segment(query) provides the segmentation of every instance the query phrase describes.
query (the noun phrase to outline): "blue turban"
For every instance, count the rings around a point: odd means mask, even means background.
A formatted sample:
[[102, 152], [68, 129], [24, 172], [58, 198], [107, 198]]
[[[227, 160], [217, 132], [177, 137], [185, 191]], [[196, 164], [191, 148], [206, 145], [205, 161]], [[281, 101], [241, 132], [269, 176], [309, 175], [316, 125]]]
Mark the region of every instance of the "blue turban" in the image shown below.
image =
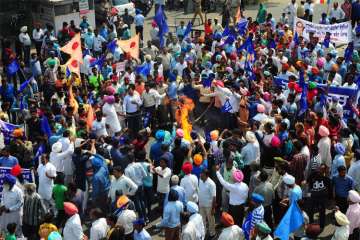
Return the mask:
[[100, 156], [96, 154], [95, 155], [91, 157], [92, 166], [97, 169], [103, 166], [104, 164], [104, 159]]
[[7, 183], [12, 186], [16, 183], [16, 179], [13, 175], [9, 174], [6, 174], [4, 178], [4, 183]]
[[264, 197], [262, 195], [255, 193], [253, 193], [251, 197], [252, 201], [254, 201], [256, 203], [260, 203], [264, 202]]
[[160, 141], [164, 141], [163, 140], [165, 136], [165, 131], [163, 130], [158, 130], [155, 135], [155, 138]]

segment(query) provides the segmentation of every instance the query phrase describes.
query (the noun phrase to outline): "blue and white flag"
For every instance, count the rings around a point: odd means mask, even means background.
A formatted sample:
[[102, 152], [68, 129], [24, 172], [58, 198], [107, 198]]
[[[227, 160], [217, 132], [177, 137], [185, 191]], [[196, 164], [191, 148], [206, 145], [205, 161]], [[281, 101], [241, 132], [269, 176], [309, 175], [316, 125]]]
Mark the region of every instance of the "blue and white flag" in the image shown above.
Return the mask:
[[24, 90], [32, 80], [33, 78], [33, 76], [31, 76], [28, 80], [24, 81], [20, 86], [18, 92], [19, 93], [23, 92]]
[[232, 107], [230, 103], [229, 99], [227, 99], [221, 109], [222, 114], [223, 113], [227, 113], [231, 111], [232, 109]]
[[242, 229], [244, 233], [245, 239], [248, 240], [250, 239], [251, 226], [252, 216], [252, 212], [249, 212], [242, 226]]
[[189, 21], [184, 32], [184, 38], [185, 38], [191, 33], [192, 29], [192, 23], [193, 22]]

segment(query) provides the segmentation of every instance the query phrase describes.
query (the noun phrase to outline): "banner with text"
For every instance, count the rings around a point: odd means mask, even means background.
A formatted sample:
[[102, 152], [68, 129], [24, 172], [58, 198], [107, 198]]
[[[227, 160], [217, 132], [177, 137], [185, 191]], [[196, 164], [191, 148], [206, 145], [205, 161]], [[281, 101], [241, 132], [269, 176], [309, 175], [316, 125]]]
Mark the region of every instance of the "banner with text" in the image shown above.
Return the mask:
[[310, 32], [314, 32], [314, 37], [319, 37], [319, 41], [322, 42], [327, 32], [331, 33], [331, 41], [337, 44], [346, 44], [352, 41], [352, 28], [350, 20], [346, 22], [328, 25], [324, 24], [319, 24], [307, 21], [299, 18], [295, 18], [294, 33], [297, 32], [298, 36], [302, 36], [308, 40]]
[[[6, 174], [10, 174], [11, 168], [5, 167], [0, 167], [0, 199], [2, 198], [3, 184], [4, 178]], [[32, 170], [28, 169], [22, 169], [22, 175], [24, 182], [33, 182], [35, 181], [34, 176]]]

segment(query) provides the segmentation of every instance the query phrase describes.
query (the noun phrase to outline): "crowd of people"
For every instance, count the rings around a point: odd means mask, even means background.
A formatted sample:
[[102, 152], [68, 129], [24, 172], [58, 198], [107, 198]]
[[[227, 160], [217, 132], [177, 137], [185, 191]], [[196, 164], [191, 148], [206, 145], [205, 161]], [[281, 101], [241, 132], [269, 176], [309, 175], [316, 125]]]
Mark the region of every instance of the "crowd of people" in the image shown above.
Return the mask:
[[[329, 93], [330, 87], [341, 87], [359, 91], [360, 49], [360, 1], [345, 1], [340, 7], [336, 1], [328, 14], [321, 14], [320, 25], [352, 20], [353, 36], [343, 53], [332, 40], [330, 32], [322, 40], [313, 32], [306, 37], [293, 31], [295, 16], [312, 22], [315, 3], [292, 0], [278, 20], [260, 3], [256, 19], [236, 16], [240, 1], [227, 1], [221, 23], [216, 19], [208, 19], [205, 13], [204, 30], [191, 30], [191, 24], [182, 23], [173, 31], [165, 32], [157, 17], [152, 23], [149, 40], [144, 42], [144, 17], [139, 9], [134, 17], [125, 12], [121, 17], [116, 10], [109, 11], [108, 20], [96, 28], [83, 19], [78, 27], [72, 20], [56, 33], [52, 27], [35, 24], [31, 35], [27, 26], [22, 27], [16, 43], [5, 39], [2, 43], [1, 107], [0, 116], [0, 161], [2, 185], [0, 211], [0, 238], [8, 240], [20, 239], [69, 240], [118, 240], [122, 239], [147, 240], [156, 234], [168, 240], [241, 239], [316, 239], [328, 225], [335, 225], [326, 234], [333, 240], [360, 239], [360, 102], [357, 96], [340, 97]], [[82, 56], [79, 73], [66, 65], [70, 56], [61, 48], [81, 34]], [[140, 39], [140, 55], [135, 56], [116, 45], [117, 41], [133, 39], [132, 25]], [[32, 181], [25, 177], [25, 169], [33, 172]], [[279, 84], [274, 78], [284, 79], [287, 83]], [[163, 5], [157, 3], [157, 12], [161, 13]]]

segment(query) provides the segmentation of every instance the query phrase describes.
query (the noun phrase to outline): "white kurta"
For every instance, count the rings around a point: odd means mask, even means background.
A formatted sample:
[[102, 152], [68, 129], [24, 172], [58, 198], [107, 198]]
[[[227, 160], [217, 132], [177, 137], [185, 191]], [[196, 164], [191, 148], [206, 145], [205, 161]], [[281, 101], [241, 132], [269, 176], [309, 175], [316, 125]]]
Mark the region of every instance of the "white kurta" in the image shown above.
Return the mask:
[[181, 234], [181, 240], [197, 240], [198, 238], [196, 236], [196, 228], [194, 224], [190, 221], [183, 227]]
[[112, 136], [116, 133], [121, 131], [121, 127], [114, 105], [112, 104], [105, 103], [102, 108], [103, 113], [105, 116], [105, 122], [108, 126], [109, 124], [108, 133], [111, 137]]
[[6, 213], [4, 211], [0, 217], [0, 232], [2, 231], [6, 231], [7, 228], [6, 228], [9, 223], [16, 223], [17, 225], [17, 229], [16, 234], [21, 237], [22, 230], [21, 232], [22, 220], [23, 212], [24, 196], [23, 191], [16, 185], [14, 185], [12, 189], [8, 191], [3, 190], [2, 195], [1, 206], [5, 206], [6, 209], [9, 209], [10, 212]]
[[190, 216], [190, 222], [192, 222], [194, 224], [196, 232], [196, 239], [203, 240], [205, 239], [205, 229], [202, 217], [200, 214], [196, 213]]
[[219, 237], [218, 240], [230, 240], [228, 239], [235, 240], [243, 240], [244, 238], [244, 234], [240, 227], [236, 225], [232, 225], [232, 226], [225, 228], [224, 228]]
[[63, 230], [64, 240], [82, 240], [84, 235], [83, 232], [80, 218], [78, 214], [74, 214], [76, 215], [71, 216], [66, 222]]
[[348, 240], [349, 236], [349, 225], [345, 225], [345, 226], [336, 227], [335, 230], [333, 237], [332, 236], [331, 240]]

